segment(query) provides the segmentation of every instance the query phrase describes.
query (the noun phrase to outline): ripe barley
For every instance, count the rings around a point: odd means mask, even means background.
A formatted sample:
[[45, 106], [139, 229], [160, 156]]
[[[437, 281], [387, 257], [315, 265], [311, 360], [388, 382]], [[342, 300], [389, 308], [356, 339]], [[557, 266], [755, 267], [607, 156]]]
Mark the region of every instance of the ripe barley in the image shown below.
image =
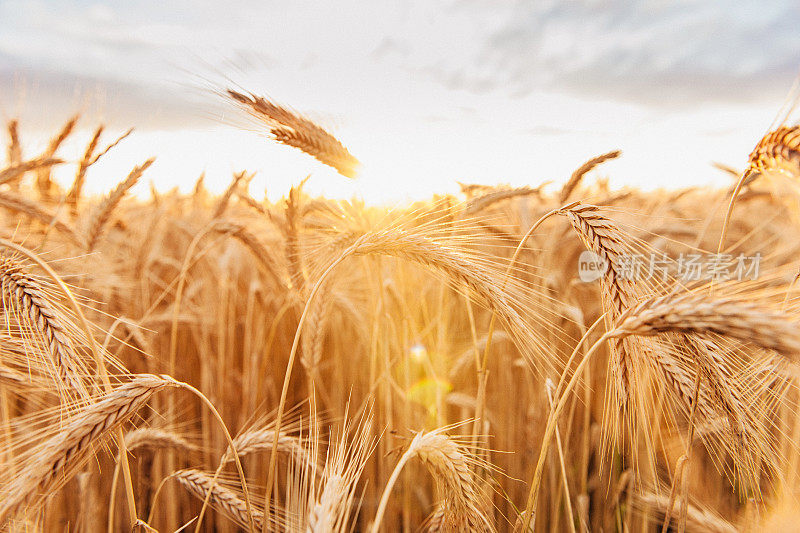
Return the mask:
[[588, 160], [575, 170], [564, 185], [559, 195], [559, 203], [563, 204], [568, 200], [577, 186], [579, 185], [585, 174], [589, 172], [597, 166], [611, 159], [615, 159], [621, 155], [621, 151], [615, 150], [598, 156]]
[[419, 459], [429, 470], [437, 487], [441, 501], [428, 521], [429, 531], [460, 532], [493, 531], [494, 527], [486, 514], [486, 504], [482, 490], [477, 484], [477, 479], [472, 468], [481, 463], [471, 456], [467, 448], [443, 433], [445, 427], [429, 432], [421, 432], [416, 435], [398, 462], [384, 491], [372, 528], [373, 533], [379, 530], [387, 502], [395, 481], [407, 463], [414, 458]]
[[125, 433], [125, 443], [127, 449], [130, 453], [143, 448], [160, 449], [175, 449], [186, 453], [199, 451], [199, 447], [180, 435], [171, 431], [157, 428], [139, 428]]
[[39, 444], [27, 455], [27, 459], [13, 479], [6, 478], [2, 491], [4, 495], [0, 508], [0, 526], [5, 525], [19, 513], [34, 511], [48, 494], [68, 480], [82, 461], [88, 458], [87, 453], [96, 449], [111, 432], [129, 420], [141, 409], [154, 393], [168, 386], [176, 386], [174, 380], [152, 375], [140, 375], [103, 396], [95, 403], [88, 405], [68, 419], [53, 435]]
[[118, 184], [116, 188], [96, 207], [89, 221], [86, 232], [86, 245], [87, 251], [92, 251], [96, 245], [98, 240], [108, 223], [114, 211], [128, 191], [136, 184], [143, 174], [152, 164], [156, 158], [151, 158], [141, 165], [134, 168], [124, 180]]
[[[209, 502], [212, 507], [226, 517], [243, 528], [250, 528], [250, 521], [246, 503], [233, 491], [225, 487], [218, 482], [214, 480], [213, 476], [201, 471], [192, 469], [178, 471], [171, 475], [189, 491], [201, 500], [205, 500], [210, 493]], [[260, 532], [264, 521], [264, 512], [253, 508], [252, 521]]]
[[41, 335], [47, 347], [60, 379], [68, 389], [68, 395], [88, 396], [88, 392], [83, 380], [85, 372], [79, 355], [75, 350], [64, 318], [51, 301], [41, 282], [26, 272], [24, 265], [18, 260], [6, 254], [0, 254], [0, 289], [2, 293], [4, 307], [8, 308], [28, 320], [31, 327]]
[[297, 148], [338, 171], [341, 175], [352, 178], [356, 176], [359, 162], [335, 137], [307, 118], [274, 103], [264, 98], [231, 90], [227, 90], [227, 95], [254, 117], [263, 122], [269, 127], [271, 136], [278, 142]]
[[749, 170], [753, 172], [767, 172], [771, 170], [781, 170], [786, 171], [796, 176], [800, 174], [800, 126], [782, 126], [765, 135], [756, 146], [749, 157]]
[[678, 331], [686, 333], [717, 334], [778, 352], [795, 362], [800, 354], [800, 333], [795, 323], [785, 315], [764, 307], [759, 307], [746, 301], [730, 298], [713, 299], [706, 294], [688, 292], [646, 299], [624, 312], [615, 328], [609, 334], [612, 338], [630, 335], [643, 335], [647, 336], [670, 331]]

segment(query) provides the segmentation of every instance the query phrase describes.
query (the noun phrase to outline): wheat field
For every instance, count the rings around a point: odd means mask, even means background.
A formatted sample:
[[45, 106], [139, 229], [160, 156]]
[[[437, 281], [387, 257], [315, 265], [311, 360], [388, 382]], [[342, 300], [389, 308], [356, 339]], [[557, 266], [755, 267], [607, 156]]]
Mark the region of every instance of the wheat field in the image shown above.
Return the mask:
[[[610, 190], [602, 163], [625, 155], [614, 151], [581, 163], [560, 187], [460, 185], [463, 192], [393, 209], [307, 196], [299, 181], [284, 200], [273, 203], [249, 195], [250, 172], [236, 172], [223, 195], [210, 195], [200, 176], [191, 195], [152, 189], [149, 199], [128, 194], [159, 154], [148, 154], [102, 198], [85, 195], [84, 184], [97, 178], [92, 166], [127, 138], [109, 139], [98, 125], [79, 161], [64, 160], [60, 152], [65, 139], [77, 136], [77, 116], [55, 134], [43, 154], [29, 154], [16, 121], [6, 124], [6, 166], [0, 172], [0, 284], [3, 302], [0, 351], [0, 524], [7, 531], [365, 531], [790, 531], [800, 527], [800, 413], [797, 407], [800, 352], [800, 240], [800, 128], [780, 125], [759, 141], [742, 171], [719, 165], [731, 177], [730, 189]], [[330, 132], [302, 115], [256, 95], [223, 90], [230, 106], [247, 112], [273, 141], [300, 150], [349, 177], [358, 176], [359, 161]], [[51, 171], [58, 166], [75, 172], [71, 183], [56, 182]]]

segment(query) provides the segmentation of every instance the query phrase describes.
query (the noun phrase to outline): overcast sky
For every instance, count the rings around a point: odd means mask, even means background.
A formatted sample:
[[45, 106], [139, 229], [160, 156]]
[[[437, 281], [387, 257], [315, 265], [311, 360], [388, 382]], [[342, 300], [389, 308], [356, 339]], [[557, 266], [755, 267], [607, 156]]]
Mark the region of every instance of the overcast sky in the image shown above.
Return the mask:
[[[395, 201], [457, 190], [456, 180], [522, 185], [563, 179], [586, 158], [614, 149], [623, 149], [623, 157], [601, 168], [615, 184], [647, 187], [729, 183], [729, 178], [709, 166], [714, 160], [742, 168], [750, 150], [776, 117], [800, 69], [800, 4], [796, 0], [719, 2], [697, 1], [443, 1], [395, 2], [386, 0], [325, 2], [249, 1], [201, 2], [150, 0], [127, 2], [0, 0], [0, 118], [20, 117], [31, 154], [73, 112], [83, 111], [82, 131], [66, 149], [78, 154], [95, 124], [102, 121], [118, 132], [134, 125], [138, 131], [88, 177], [94, 191], [108, 190], [132, 165], [154, 154], [158, 158], [149, 175], [160, 188], [189, 187], [203, 170], [214, 187], [222, 189], [236, 169], [259, 171], [252, 192], [280, 198], [291, 184], [311, 173], [310, 192], [346, 197], [356, 195], [379, 201]], [[211, 94], [230, 82], [301, 110], [333, 131], [364, 164], [364, 174], [355, 183], [334, 174], [310, 158], [266, 141], [255, 126]]]

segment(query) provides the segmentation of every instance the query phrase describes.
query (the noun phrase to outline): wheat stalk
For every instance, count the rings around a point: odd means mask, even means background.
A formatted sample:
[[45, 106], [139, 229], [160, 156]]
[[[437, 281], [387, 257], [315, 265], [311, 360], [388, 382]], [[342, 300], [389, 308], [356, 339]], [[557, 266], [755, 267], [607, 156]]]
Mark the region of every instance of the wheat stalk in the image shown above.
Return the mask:
[[[597, 206], [580, 204], [561, 213], [566, 216], [586, 247], [604, 261], [607, 266], [602, 281], [604, 308], [609, 310], [608, 323], [612, 322], [628, 307], [636, 301], [636, 295], [632, 280], [620, 272], [620, 259], [627, 251], [626, 241], [614, 222], [602, 214]], [[628, 398], [631, 379], [630, 347], [624, 342], [612, 344], [612, 369], [617, 389], [621, 398]]]
[[152, 164], [156, 158], [151, 158], [141, 165], [134, 168], [124, 180], [118, 184], [116, 188], [96, 207], [89, 221], [86, 233], [86, 247], [88, 251], [92, 251], [95, 247], [99, 238], [107, 225], [114, 211], [130, 188], [136, 184], [143, 174]]
[[[260, 428], [244, 432], [232, 439], [239, 457], [271, 449], [275, 434], [274, 430], [270, 428]], [[298, 458], [302, 465], [306, 463], [307, 452], [296, 437], [281, 433], [278, 437], [278, 445], [279, 451], [286, 453]], [[228, 463], [233, 461], [233, 455], [232, 450], [228, 449], [222, 459], [222, 463]]]
[[236, 103], [241, 106], [256, 118], [266, 123], [270, 130], [270, 134], [276, 141], [299, 149], [322, 163], [331, 167], [344, 176], [352, 178], [356, 176], [359, 162], [334, 136], [310, 120], [290, 110], [280, 106], [264, 98], [249, 94], [245, 94], [229, 89], [226, 94]]
[[[701, 531], [709, 533], [735, 533], [741, 531], [732, 524], [709, 510], [699, 507], [693, 504], [688, 504], [686, 528], [687, 531]], [[650, 492], [634, 493], [634, 500], [637, 505], [645, 510], [652, 510], [656, 512], [659, 517], [664, 517], [670, 504], [670, 497]]]
[[18, 165], [22, 160], [22, 150], [20, 140], [17, 120], [13, 119], [8, 122], [7, 126], [7, 130], [9, 138], [9, 143], [7, 149], [7, 160], [9, 165], [12, 166]]
[[165, 449], [175, 449], [186, 453], [198, 451], [199, 447], [176, 433], [162, 429], [156, 428], [139, 428], [125, 433], [125, 442], [127, 450], [131, 452], [144, 448]]
[[95, 164], [98, 160], [104, 156], [121, 142], [133, 133], [134, 128], [130, 128], [123, 133], [92, 158], [89, 163], [89, 166]]
[[253, 177], [244, 171], [233, 174], [234, 176], [228, 187], [218, 200], [213, 212], [212, 219], [220, 218], [225, 212], [229, 204], [231, 198], [234, 192], [238, 190], [242, 181], [248, 181]]
[[417, 458], [427, 467], [434, 479], [442, 499], [441, 504], [429, 520], [429, 531], [493, 531], [494, 528], [485, 513], [485, 503], [471, 466], [480, 463], [469, 454], [469, 450], [444, 433], [445, 427], [429, 432], [421, 432], [416, 435], [398, 462], [384, 490], [371, 530], [374, 533], [378, 532], [392, 488], [404, 466], [413, 458]]
[[[639, 297], [636, 293], [632, 279], [620, 272], [621, 259], [629, 249], [622, 232], [617, 227], [615, 223], [600, 212], [598, 207], [590, 205], [579, 205], [563, 211], [587, 248], [601, 258], [607, 266], [602, 281], [604, 308], [608, 310], [606, 322], [609, 326], [617, 320], [625, 310], [634, 304]], [[635, 363], [630, 359], [640, 353], [643, 358], [651, 363], [657, 374], [679, 398], [685, 409], [689, 409], [694, 402], [694, 376], [688, 372], [686, 366], [678, 363], [673, 355], [663, 346], [652, 346], [639, 343], [633, 344], [626, 337], [617, 342], [610, 343], [612, 358], [611, 371], [616, 383], [617, 398], [626, 401], [631, 397], [630, 387], [633, 379], [631, 373]], [[698, 410], [708, 416], [714, 412], [713, 403], [703, 390], [698, 399]]]
[[282, 226], [285, 234], [285, 242], [284, 246], [287, 265], [292, 287], [301, 297], [306, 289], [306, 275], [300, 238], [302, 219], [300, 209], [300, 196], [305, 180], [298, 185], [291, 187], [286, 203], [285, 212], [285, 222]]
[[74, 348], [61, 314], [55, 307], [40, 282], [26, 272], [23, 263], [5, 254], [0, 254], [0, 290], [2, 290], [4, 306], [12, 305], [12, 309], [26, 317], [34, 329], [43, 337], [54, 363], [60, 378], [72, 393], [86, 396], [88, 393], [82, 378], [83, 373], [80, 359]]
[[246, 503], [236, 493], [217, 482], [214, 477], [202, 471], [194, 469], [179, 470], [171, 475], [190, 492], [202, 500], [208, 498], [211, 506], [233, 522], [246, 529], [250, 527], [252, 517], [252, 524], [260, 530], [264, 522], [264, 512], [257, 509], [252, 509], [252, 515], [249, 515]]
[[800, 174], [800, 126], [782, 126], [768, 133], [761, 139], [749, 156], [749, 165], [748, 170], [754, 173], [775, 170], [785, 170], [795, 175]]
[[621, 151], [615, 150], [590, 159], [584, 163], [573, 172], [568, 180], [564, 185], [559, 195], [559, 203], [564, 204], [570, 197], [577, 186], [579, 185], [585, 174], [589, 172], [597, 166], [611, 159], [615, 159], [621, 155]]
[[173, 379], [151, 375], [139, 375], [108, 393], [95, 403], [88, 405], [67, 420], [57, 433], [35, 447], [22, 469], [3, 489], [4, 498], [0, 506], [0, 525], [4, 525], [18, 513], [34, 510], [49, 493], [65, 482], [87, 453], [95, 449], [105, 437], [136, 414], [155, 392], [169, 386], [178, 386]]
[[[322, 533], [351, 530], [354, 525], [349, 523], [351, 515], [355, 507], [357, 484], [362, 475], [368, 459], [374, 450], [376, 442], [372, 435], [372, 413], [369, 407], [355, 430], [352, 441], [349, 437], [351, 422], [346, 422], [339, 437], [328, 451], [322, 475], [321, 488], [316, 485], [316, 479], [312, 477], [309, 492], [306, 497], [306, 509], [305, 532], [310, 533]], [[307, 478], [309, 467], [312, 473], [317, 473], [316, 459], [318, 440], [317, 435], [313, 453], [306, 453], [306, 463], [298, 462], [298, 466], [305, 467], [301, 478]]]
[[[68, 120], [67, 122], [55, 137], [52, 138], [47, 148], [41, 157], [44, 159], [52, 159], [60, 146], [72, 132], [78, 120], [77, 115]], [[45, 200], [50, 200], [51, 190], [53, 186], [51, 179], [51, 175], [49, 166], [47, 167], [41, 167], [37, 169], [36, 178], [36, 186], [41, 197]]]
[[133, 128], [128, 130], [98, 153], [94, 155], [101, 136], [104, 130], [104, 125], [98, 127], [88, 145], [81, 160], [72, 185], [66, 197], [66, 202], [69, 206], [73, 216], [77, 216], [77, 205], [81, 196], [87, 170], [93, 165], [102, 157], [133, 132]]
[[468, 215], [475, 214], [484, 210], [495, 203], [513, 198], [540, 194], [542, 189], [547, 183], [547, 182], [535, 188], [527, 186], [512, 188], [501, 188], [495, 189], [480, 195], [469, 200], [465, 206], [464, 213]]
[[10, 183], [16, 180], [28, 172], [43, 167], [47, 167], [63, 163], [62, 159], [42, 157], [23, 162], [17, 162], [13, 163], [8, 167], [0, 171], [0, 184]]
[[[706, 335], [718, 335], [776, 351], [795, 361], [800, 350], [800, 338], [795, 324], [784, 315], [748, 302], [731, 298], [713, 299], [706, 294], [687, 292], [647, 299], [622, 313], [617, 326], [607, 333], [607, 337], [649, 336], [671, 332], [679, 334], [690, 350], [689, 355], [709, 386], [691, 393], [689, 406], [694, 405], [693, 395], [699, 393], [696, 410], [708, 420], [714, 420], [714, 411], [723, 413], [728, 419], [733, 439], [728, 449], [737, 462], [740, 474], [749, 479], [753, 486], [758, 486], [759, 478], [758, 464], [763, 460], [773, 472], [777, 467], [772, 439], [756, 417], [760, 410], [752, 402], [762, 396], [769, 386], [767, 382], [758, 382], [754, 390], [746, 390], [746, 381], [740, 376], [736, 376], [728, 363], [720, 354], [719, 346]], [[676, 366], [673, 375], [684, 377], [680, 390], [682, 396], [699, 386], [698, 375], [692, 389], [686, 390], [689, 379], [685, 370], [681, 372], [681, 366]]]
[[220, 220], [215, 222], [209, 231], [211, 231], [227, 234], [235, 238], [250, 251], [257, 260], [265, 273], [272, 279], [276, 286], [286, 286], [285, 273], [281, 274], [280, 269], [272, 253], [271, 253], [257, 236], [252, 233], [245, 225], [225, 220]]
[[319, 380], [319, 367], [322, 360], [324, 346], [324, 342], [327, 331], [330, 305], [328, 284], [325, 284], [315, 299], [309, 312], [309, 322], [315, 326], [311, 331], [303, 336], [303, 342], [302, 355], [300, 361], [308, 374], [312, 383]]
[[80, 162], [72, 185], [66, 197], [66, 202], [69, 206], [73, 217], [77, 215], [77, 206], [81, 193], [85, 179], [86, 173], [91, 163], [91, 160], [105, 127], [101, 124], [96, 130], [85, 150], [84, 154]]
[[[532, 365], [551, 365], [550, 354], [540, 349], [532, 330], [520, 313], [511, 295], [512, 285], [503, 275], [501, 271], [495, 272], [473, 260], [457, 248], [431, 238], [421, 233], [394, 227], [360, 234], [352, 234], [341, 239], [339, 246], [344, 246], [348, 241], [352, 243], [342, 252], [337, 262], [350, 255], [384, 255], [406, 259], [429, 268], [444, 275], [447, 280], [457, 286], [466, 287], [471, 295], [480, 303], [496, 311], [504, 324]], [[541, 357], [532, 357], [531, 353], [535, 353]]]
[[686, 333], [717, 334], [778, 352], [795, 361], [800, 351], [800, 334], [796, 326], [786, 315], [733, 298], [710, 298], [707, 294], [688, 292], [647, 299], [632, 307], [621, 316], [615, 328], [608, 333], [611, 338], [632, 335], [648, 336], [670, 331], [680, 331]]
[[40, 205], [15, 194], [11, 192], [0, 192], [0, 207], [26, 215], [31, 218], [39, 221], [48, 226], [52, 226], [58, 231], [66, 236], [77, 245], [82, 245], [83, 241], [77, 234], [73, 227], [58, 219], [56, 215]]
[[247, 206], [251, 208], [258, 213], [263, 216], [269, 216], [267, 210], [264, 205], [253, 198], [250, 194], [245, 191], [238, 190], [236, 193], [239, 199], [243, 201]]

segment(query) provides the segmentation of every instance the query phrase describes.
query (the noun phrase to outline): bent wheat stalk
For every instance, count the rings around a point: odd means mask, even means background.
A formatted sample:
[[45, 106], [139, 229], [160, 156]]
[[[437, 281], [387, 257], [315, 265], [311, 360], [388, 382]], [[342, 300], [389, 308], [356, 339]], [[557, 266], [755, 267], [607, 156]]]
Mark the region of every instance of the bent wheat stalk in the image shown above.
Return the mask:
[[760, 346], [777, 352], [796, 361], [800, 352], [800, 334], [796, 325], [784, 315], [739, 299], [727, 298], [712, 299], [702, 293], [679, 293], [646, 300], [627, 310], [620, 318], [615, 328], [607, 334], [611, 337], [622, 337], [630, 335], [650, 336], [669, 331], [679, 331], [685, 333], [712, 333]]
[[[239, 457], [270, 449], [275, 435], [273, 430], [269, 428], [259, 428], [254, 430], [244, 432], [233, 439]], [[278, 436], [279, 450], [295, 458], [298, 464], [309, 464], [311, 461], [308, 457], [307, 451], [302, 445], [298, 438], [284, 434]], [[222, 462], [229, 463], [233, 461], [233, 451], [228, 449], [222, 459]]]
[[25, 316], [33, 327], [42, 335], [61, 381], [67, 386], [68, 391], [87, 398], [89, 393], [83, 381], [80, 362], [59, 313], [52, 304], [38, 281], [27, 273], [21, 263], [8, 255], [0, 253], [0, 291], [2, 291], [3, 303], [11, 306], [12, 310]]
[[569, 395], [579, 380], [581, 372], [598, 349], [608, 340], [636, 335], [650, 336], [666, 332], [676, 332], [694, 334], [719, 334], [781, 353], [795, 359], [800, 351], [800, 336], [795, 325], [783, 315], [753, 306], [740, 299], [712, 299], [706, 294], [681, 293], [667, 296], [651, 298], [623, 312], [616, 326], [599, 338], [585, 354], [549, 416], [531, 486], [523, 524], [523, 531], [530, 531], [534, 524], [539, 487], [541, 483], [545, 459], [560, 415], [566, 405]]
[[277, 286], [282, 286], [286, 284], [281, 275], [280, 270], [274, 257], [258, 237], [243, 224], [233, 222], [225, 220], [216, 220], [208, 231], [226, 234], [236, 239], [249, 250], [258, 263], [263, 273], [267, 275]]
[[567, 201], [576, 187], [579, 185], [585, 174], [589, 172], [597, 166], [611, 159], [615, 159], [621, 155], [621, 151], [616, 150], [598, 156], [588, 160], [575, 170], [563, 187], [559, 195], [559, 203], [563, 203]]
[[[89, 343], [96, 364], [96, 368], [106, 393], [110, 392], [112, 388], [107, 369], [105, 357], [92, 333], [91, 327], [75, 297], [69, 288], [51, 266], [44, 261], [35, 253], [20, 245], [6, 239], [0, 238], [0, 247], [20, 254], [39, 266], [50, 278], [61, 291], [79, 320], [79, 325]], [[120, 451], [121, 464], [124, 476], [128, 506], [130, 524], [134, 524], [137, 520], [134, 493], [123, 433], [118, 429], [115, 439]]]
[[474, 198], [470, 199], [465, 207], [464, 213], [468, 215], [475, 214], [498, 202], [514, 198], [539, 194], [543, 187], [549, 182], [546, 182], [535, 188], [527, 186], [512, 188], [501, 188], [495, 189]]
[[[620, 272], [620, 259], [626, 252], [626, 244], [615, 223], [603, 215], [597, 206], [580, 204], [560, 211], [566, 216], [586, 247], [598, 256], [602, 258], [607, 266], [605, 274], [601, 279], [604, 308], [611, 310], [607, 316], [609, 321], [615, 320], [623, 310], [634, 303], [636, 296], [632, 280]], [[611, 345], [612, 359], [611, 367], [618, 393], [621, 398], [627, 398], [630, 385], [630, 348], [623, 342]]]
[[169, 386], [178, 386], [177, 382], [168, 377], [149, 375], [141, 375], [115, 389], [71, 418], [57, 433], [36, 447], [35, 452], [29, 455], [29, 461], [5, 489], [3, 502], [0, 506], [0, 524], [6, 524], [13, 516], [27, 508], [35, 508], [48, 493], [69, 477], [68, 471], [80, 465], [81, 459], [85, 458], [85, 453], [95, 448], [101, 440], [131, 418], [150, 398], [155, 392]]
[[786, 127], [782, 126], [768, 133], [760, 140], [750, 155], [748, 167], [734, 186], [723, 222], [717, 253], [721, 253], [723, 249], [727, 230], [737, 198], [742, 188], [748, 185], [763, 172], [775, 171], [787, 173], [796, 178], [800, 173], [800, 126]]
[[416, 435], [396, 465], [383, 491], [370, 531], [374, 533], [378, 533], [393, 488], [405, 465], [414, 458], [419, 458], [431, 472], [444, 497], [442, 504], [430, 519], [430, 531], [490, 531], [494, 529], [483, 509], [482, 497], [478, 488], [470, 464], [476, 462], [469, 454], [467, 450], [443, 433], [445, 427], [429, 432], [421, 432]]
[[187, 469], [173, 473], [171, 477], [175, 479], [190, 492], [202, 500], [208, 499], [210, 506], [238, 525], [244, 528], [256, 527], [260, 530], [264, 521], [264, 512], [257, 509], [248, 510], [247, 504], [233, 491], [217, 483], [215, 477], [195, 469]]
[[78, 246], [83, 246], [84, 241], [77, 234], [73, 227], [58, 219], [56, 214], [36, 203], [30, 201], [22, 197], [10, 192], [0, 192], [0, 207], [23, 214], [31, 218], [39, 221], [48, 226], [52, 226], [58, 231], [66, 236]]

